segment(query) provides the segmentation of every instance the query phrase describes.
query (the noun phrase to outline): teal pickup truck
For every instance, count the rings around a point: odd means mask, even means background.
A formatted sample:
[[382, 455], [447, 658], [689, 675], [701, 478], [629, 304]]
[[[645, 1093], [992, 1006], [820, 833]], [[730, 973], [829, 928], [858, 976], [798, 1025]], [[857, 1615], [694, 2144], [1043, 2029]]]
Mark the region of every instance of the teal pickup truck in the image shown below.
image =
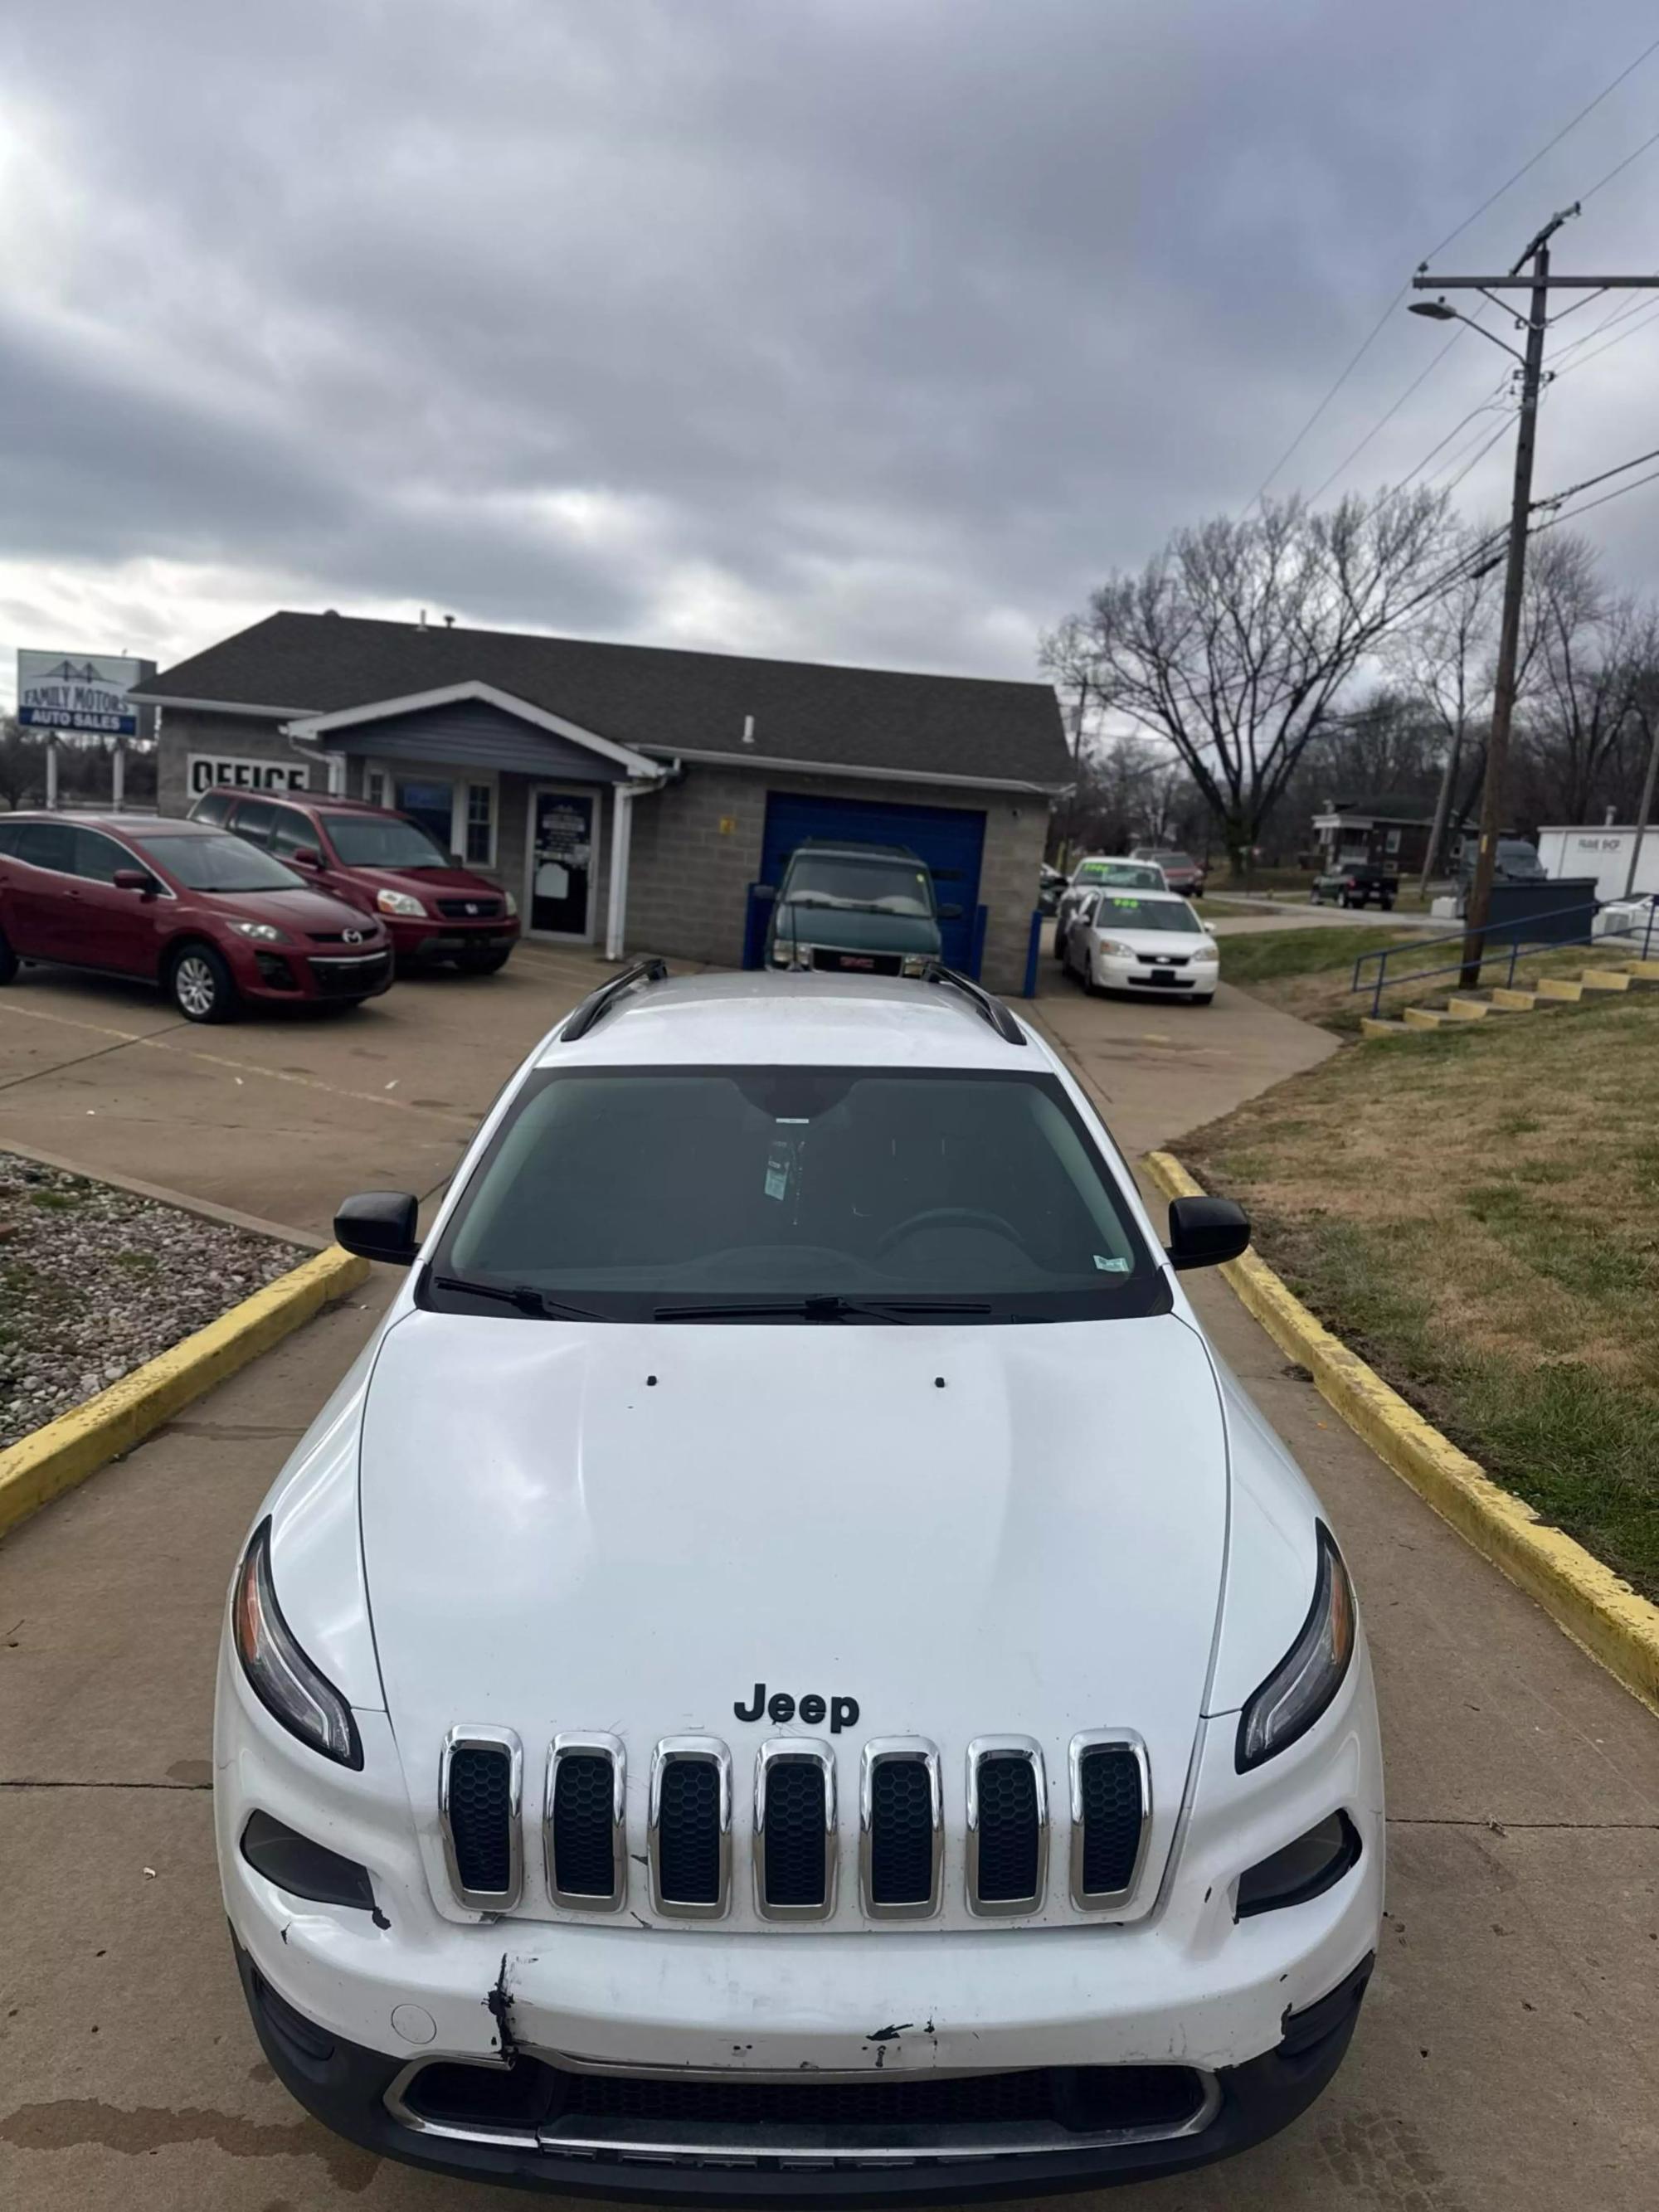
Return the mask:
[[869, 975], [919, 975], [941, 957], [940, 921], [957, 918], [961, 908], [938, 904], [930, 872], [917, 855], [904, 847], [808, 842], [792, 853], [775, 894], [767, 934], [765, 964], [768, 968]]

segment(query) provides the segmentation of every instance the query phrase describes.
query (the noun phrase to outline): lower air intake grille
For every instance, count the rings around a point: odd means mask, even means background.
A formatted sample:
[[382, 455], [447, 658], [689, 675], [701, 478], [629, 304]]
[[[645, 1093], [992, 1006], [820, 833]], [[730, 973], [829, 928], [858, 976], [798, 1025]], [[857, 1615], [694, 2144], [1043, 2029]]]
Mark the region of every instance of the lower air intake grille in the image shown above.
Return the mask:
[[479, 1894], [506, 1897], [516, 1887], [514, 1868], [511, 1752], [498, 1745], [461, 1745], [453, 1749], [448, 1764], [448, 1822], [457, 1879], [463, 1890]]
[[1030, 1759], [1018, 1753], [988, 1753], [980, 1759], [977, 1771], [978, 1805], [977, 1898], [984, 1904], [1009, 1904], [1036, 1898], [1040, 1890], [1042, 1820], [1036, 1773]]
[[659, 1896], [665, 1903], [717, 1908], [721, 1898], [720, 1775], [714, 1763], [703, 1758], [681, 1757], [666, 1760], [660, 1776], [657, 1841], [657, 1869]]
[[827, 1875], [825, 1772], [817, 1761], [785, 1759], [772, 1762], [766, 1772], [763, 1839], [763, 1879], [765, 1902], [769, 1908], [820, 1908], [825, 1904]]
[[1080, 1755], [1079, 1770], [1083, 1838], [1079, 1888], [1085, 1896], [1123, 1893], [1130, 1885], [1139, 1856], [1145, 1810], [1140, 1758], [1133, 1746], [1108, 1743], [1086, 1749]]
[[555, 1887], [563, 1894], [609, 1901], [616, 1891], [615, 1775], [612, 1760], [604, 1751], [562, 1751], [556, 1768], [552, 1809], [552, 1846]]
[[889, 1907], [926, 1905], [933, 1895], [933, 1816], [931, 1776], [925, 1759], [894, 1757], [877, 1764], [871, 1778], [870, 1849], [870, 1898], [876, 1905]]

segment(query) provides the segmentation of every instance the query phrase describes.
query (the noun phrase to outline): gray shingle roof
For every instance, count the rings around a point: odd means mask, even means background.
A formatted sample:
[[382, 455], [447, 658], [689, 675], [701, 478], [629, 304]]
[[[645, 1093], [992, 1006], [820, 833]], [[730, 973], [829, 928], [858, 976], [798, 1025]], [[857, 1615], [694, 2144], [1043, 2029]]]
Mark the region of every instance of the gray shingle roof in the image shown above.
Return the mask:
[[[1054, 789], [1071, 781], [1070, 762], [1055, 696], [1048, 685], [807, 664], [528, 635], [283, 611], [160, 673], [135, 695], [322, 714], [473, 680], [488, 683], [620, 744], [660, 754], [706, 753], [1018, 783]], [[744, 717], [754, 716], [753, 745], [743, 745]]]

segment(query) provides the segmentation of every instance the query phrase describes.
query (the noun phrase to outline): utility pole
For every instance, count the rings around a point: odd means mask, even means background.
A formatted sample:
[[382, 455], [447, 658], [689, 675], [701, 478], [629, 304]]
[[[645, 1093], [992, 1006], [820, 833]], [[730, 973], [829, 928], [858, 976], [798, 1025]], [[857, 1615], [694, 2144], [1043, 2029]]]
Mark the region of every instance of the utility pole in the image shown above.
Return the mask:
[[1462, 988], [1478, 986], [1490, 909], [1498, 842], [1503, 826], [1510, 741], [1515, 706], [1539, 394], [1545, 380], [1542, 365], [1551, 289], [1602, 290], [1659, 288], [1659, 276], [1550, 276], [1549, 240], [1564, 222], [1580, 211], [1577, 204], [1556, 214], [1536, 235], [1505, 276], [1431, 276], [1421, 268], [1412, 279], [1415, 289], [1476, 290], [1491, 298], [1501, 290], [1527, 289], [1530, 295], [1522, 355], [1444, 301], [1413, 303], [1413, 311], [1438, 320], [1460, 319], [1521, 361], [1520, 406], [1498, 665], [1484, 782], [1476, 865], [1466, 911]]
[[1639, 805], [1624, 895], [1627, 902], [1634, 896], [1637, 876], [1644, 838], [1651, 817], [1656, 782], [1659, 779], [1659, 716], [1655, 716], [1650, 735], [1649, 756]]

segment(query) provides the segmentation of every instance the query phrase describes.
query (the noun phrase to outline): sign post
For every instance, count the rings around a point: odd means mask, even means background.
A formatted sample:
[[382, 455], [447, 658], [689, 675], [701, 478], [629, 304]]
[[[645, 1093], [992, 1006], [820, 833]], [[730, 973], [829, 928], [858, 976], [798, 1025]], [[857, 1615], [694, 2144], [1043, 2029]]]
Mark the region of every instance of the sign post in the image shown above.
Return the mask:
[[154, 708], [130, 698], [131, 689], [155, 673], [155, 662], [125, 656], [58, 653], [21, 648], [18, 654], [17, 719], [20, 727], [41, 731], [46, 738], [46, 803], [50, 809], [58, 805], [59, 779], [58, 740], [63, 734], [113, 739], [112, 795], [118, 807], [124, 797], [125, 743], [153, 734]]

